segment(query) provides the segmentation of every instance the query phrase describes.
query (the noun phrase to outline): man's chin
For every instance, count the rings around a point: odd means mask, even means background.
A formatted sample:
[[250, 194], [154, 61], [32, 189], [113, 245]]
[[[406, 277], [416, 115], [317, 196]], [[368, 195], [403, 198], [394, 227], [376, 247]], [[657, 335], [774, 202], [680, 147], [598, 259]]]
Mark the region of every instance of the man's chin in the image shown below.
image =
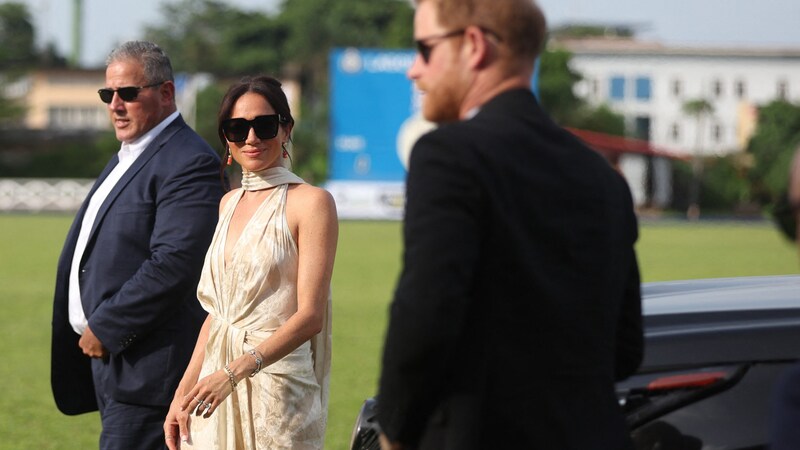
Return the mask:
[[437, 112], [432, 114], [428, 114], [424, 113], [423, 116], [427, 121], [437, 124], [442, 124], [456, 122], [460, 120], [457, 114], [442, 114], [441, 112]]
[[116, 129], [115, 132], [116, 137], [118, 141], [123, 142], [130, 142], [135, 139], [133, 137], [132, 139], [130, 132], [124, 129]]
[[[422, 116], [427, 120], [434, 123], [439, 124], [454, 122], [459, 121], [459, 111], [456, 105], [451, 106], [427, 102], [423, 103], [422, 112]], [[426, 100], [432, 100], [429, 96]]]

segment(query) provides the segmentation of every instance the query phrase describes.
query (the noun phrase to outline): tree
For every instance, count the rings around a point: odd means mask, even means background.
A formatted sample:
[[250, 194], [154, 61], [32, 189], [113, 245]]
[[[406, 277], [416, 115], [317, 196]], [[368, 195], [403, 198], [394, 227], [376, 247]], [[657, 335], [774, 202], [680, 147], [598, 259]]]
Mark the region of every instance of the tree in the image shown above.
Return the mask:
[[593, 108], [587, 105], [577, 111], [574, 117], [568, 120], [569, 126], [585, 130], [605, 133], [616, 136], [626, 136], [624, 117], [620, 114], [613, 111], [605, 104], [603, 104]]
[[547, 111], [556, 122], [562, 125], [568, 125], [575, 112], [584, 106], [584, 102], [574, 94], [574, 85], [583, 79], [582, 75], [572, 69], [569, 65], [572, 54], [566, 50], [556, 49], [554, 50], [544, 50], [539, 59], [539, 98], [543, 108]]
[[625, 136], [624, 117], [610, 109], [607, 105], [591, 106], [575, 94], [574, 85], [583, 79], [582, 75], [571, 68], [569, 64], [572, 54], [566, 50], [558, 49], [551, 50], [547, 49], [540, 55], [539, 96], [541, 105], [551, 116], [560, 125], [620, 136]]
[[699, 193], [703, 169], [703, 157], [701, 154], [703, 147], [703, 138], [705, 130], [705, 122], [707, 117], [713, 114], [714, 110], [713, 105], [707, 100], [702, 98], [687, 101], [683, 105], [682, 109], [684, 113], [695, 118], [696, 125], [695, 130], [696, 143], [692, 158], [692, 177], [689, 192], [689, 205], [687, 211], [687, 217], [691, 220], [698, 220], [700, 213], [699, 201], [700, 191]]
[[36, 62], [37, 56], [34, 45], [35, 37], [31, 18], [26, 6], [20, 3], [5, 3], [0, 5], [0, 125], [21, 118], [25, 110], [20, 103], [12, 99], [7, 98], [4, 94], [7, 83], [12, 82], [20, 76]]
[[757, 128], [747, 147], [748, 153], [752, 155], [753, 164], [748, 171], [748, 176], [755, 201], [762, 205], [769, 205], [774, 203], [780, 194], [787, 189], [789, 168], [794, 151], [800, 144], [800, 105], [778, 100], [759, 108]]
[[162, 8], [165, 25], [145, 27], [145, 39], [158, 43], [169, 54], [175, 69], [182, 72], [205, 72], [224, 77], [256, 73], [278, 73], [282, 63], [281, 52], [284, 35], [283, 27], [274, 19], [260, 12], [245, 12], [216, 0], [182, 0], [176, 3], [165, 4]]
[[37, 62], [37, 53], [35, 47], [35, 34], [31, 18], [26, 6], [20, 3], [5, 3], [0, 5], [0, 53], [0, 71], [5, 72], [23, 70], [29, 68]]
[[[328, 55], [332, 48], [349, 46], [395, 48], [411, 46], [413, 11], [407, 0], [300, 0], [284, 1], [276, 15], [242, 11], [223, 2], [214, 0], [181, 0], [163, 7], [165, 24], [146, 28], [146, 38], [160, 44], [171, 56], [176, 71], [195, 72], [208, 72], [226, 80], [261, 73], [298, 80], [301, 88], [301, 116], [294, 133], [294, 169], [311, 181], [323, 179], [325, 175], [328, 128]], [[215, 134], [215, 130], [200, 131], [203, 136]]]

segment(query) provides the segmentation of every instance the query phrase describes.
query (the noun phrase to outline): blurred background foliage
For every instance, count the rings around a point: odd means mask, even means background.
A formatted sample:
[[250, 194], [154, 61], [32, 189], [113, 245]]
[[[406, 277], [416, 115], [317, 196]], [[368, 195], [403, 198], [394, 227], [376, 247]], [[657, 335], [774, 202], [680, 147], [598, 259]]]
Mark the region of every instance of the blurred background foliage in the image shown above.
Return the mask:
[[223, 2], [211, 0], [182, 0], [163, 6], [164, 24], [146, 27], [144, 39], [156, 42], [170, 54], [176, 70], [194, 73], [201, 72], [213, 74], [219, 82], [200, 93], [197, 112], [198, 122], [196, 128], [215, 148], [219, 148], [216, 132], [216, 112], [226, 85], [244, 75], [267, 74], [283, 79], [296, 80], [300, 86], [300, 110], [294, 112], [299, 119], [293, 134], [293, 168], [300, 176], [314, 183], [325, 181], [327, 171], [328, 111], [328, 54], [332, 48], [343, 47], [408, 48], [412, 42], [413, 9], [406, 0], [295, 0], [283, 2], [274, 16], [259, 12], [244, 12]]
[[[322, 183], [327, 177], [329, 126], [329, 104], [328, 54], [335, 47], [360, 47], [390, 49], [413, 47], [413, 10], [408, 0], [285, 0], [271, 13], [241, 10], [223, 1], [211, 0], [174, 0], [163, 5], [161, 22], [148, 25], [140, 38], [156, 42], [169, 53], [176, 73], [209, 73], [216, 81], [197, 94], [196, 130], [215, 148], [222, 152], [216, 131], [216, 116], [219, 103], [228, 85], [244, 75], [265, 74], [300, 83], [298, 122], [293, 134], [293, 170], [312, 183]], [[735, 210], [770, 205], [786, 185], [788, 166], [793, 151], [800, 143], [800, 105], [780, 101], [760, 106], [758, 127], [745, 153], [732, 156], [703, 158], [698, 185], [700, 205], [706, 210]], [[34, 68], [65, 67], [66, 59], [56, 53], [53, 43], [40, 50], [35, 47], [36, 32], [29, 12], [24, 4], [9, 2], [0, 5], [0, 145], [11, 140], [24, 141], [27, 135], [19, 129], [24, 107], [4, 97], [5, 87]], [[606, 105], [591, 105], [576, 94], [575, 86], [583, 76], [570, 68], [570, 52], [548, 47], [541, 56], [539, 89], [542, 105], [560, 125], [622, 136], [629, 134], [624, 118]], [[48, 142], [29, 142], [37, 151], [29, 159], [12, 164], [0, 163], [0, 177], [95, 177], [118, 146], [111, 132], [67, 136]], [[690, 200], [687, 186], [691, 186], [694, 169], [686, 162], [673, 162], [674, 208], [681, 211]], [[552, 36], [590, 36], [605, 32], [604, 28], [576, 28], [551, 30]]]

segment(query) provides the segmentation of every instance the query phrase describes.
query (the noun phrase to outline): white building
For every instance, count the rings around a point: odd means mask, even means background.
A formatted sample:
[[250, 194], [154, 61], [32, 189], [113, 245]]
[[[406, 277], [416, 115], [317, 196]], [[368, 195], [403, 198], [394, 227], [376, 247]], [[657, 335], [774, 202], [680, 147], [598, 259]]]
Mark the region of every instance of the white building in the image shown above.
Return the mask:
[[[572, 52], [571, 67], [585, 78], [576, 87], [576, 93], [592, 104], [606, 103], [614, 110], [624, 115], [629, 133], [638, 138], [649, 140], [654, 147], [687, 156], [720, 156], [744, 150], [757, 121], [757, 107], [778, 99], [800, 103], [800, 48], [774, 49], [668, 47], [655, 43], [623, 38], [561, 40], [553, 44]], [[660, 172], [656, 163], [649, 170], [644, 157], [632, 156], [620, 164], [631, 184], [638, 205], [653, 200], [657, 205], [665, 199], [651, 199], [656, 193], [645, 193], [644, 183], [654, 170]], [[705, 99], [712, 107], [714, 112], [702, 117], [688, 115], [683, 109], [686, 102]]]

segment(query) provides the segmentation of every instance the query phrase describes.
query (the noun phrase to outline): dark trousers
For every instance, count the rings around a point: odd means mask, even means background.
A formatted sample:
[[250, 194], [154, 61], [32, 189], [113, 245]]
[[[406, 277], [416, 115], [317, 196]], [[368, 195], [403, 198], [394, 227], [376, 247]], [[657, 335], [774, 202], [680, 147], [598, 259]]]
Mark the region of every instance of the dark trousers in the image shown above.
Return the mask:
[[163, 425], [169, 408], [164, 406], [137, 405], [124, 403], [114, 400], [103, 386], [107, 385], [108, 366], [103, 360], [92, 359], [92, 368], [98, 405], [101, 417], [102, 429], [99, 444], [100, 450], [162, 450], [166, 449]]

